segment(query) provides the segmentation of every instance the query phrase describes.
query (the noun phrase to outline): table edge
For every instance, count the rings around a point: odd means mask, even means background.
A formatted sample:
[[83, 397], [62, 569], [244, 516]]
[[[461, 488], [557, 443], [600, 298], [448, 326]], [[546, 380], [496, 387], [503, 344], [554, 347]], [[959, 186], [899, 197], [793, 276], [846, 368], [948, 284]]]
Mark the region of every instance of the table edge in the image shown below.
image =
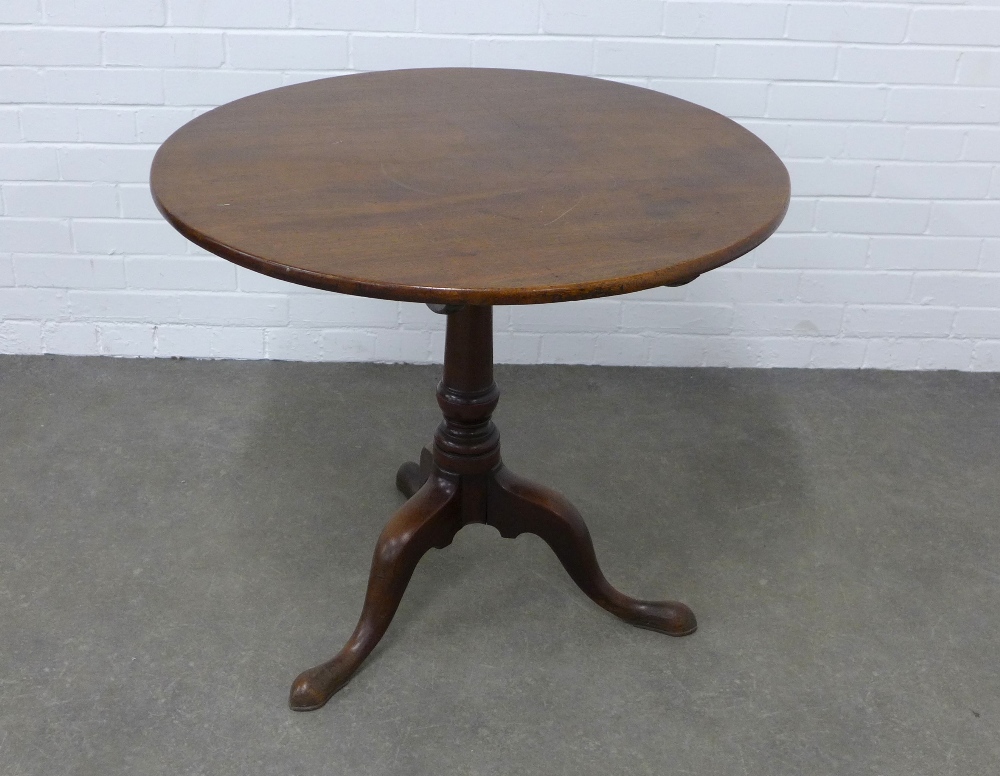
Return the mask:
[[634, 275], [579, 283], [523, 288], [476, 288], [420, 286], [374, 281], [367, 281], [316, 272], [286, 265], [249, 254], [220, 242], [177, 219], [163, 206], [152, 186], [151, 193], [156, 208], [168, 223], [188, 240], [215, 255], [245, 268], [273, 278], [308, 287], [355, 296], [420, 303], [487, 305], [520, 305], [573, 301], [632, 293], [660, 286], [684, 285], [702, 274], [732, 261], [758, 246], [774, 233], [785, 217], [790, 201], [790, 182], [786, 169], [785, 201], [781, 211], [755, 231], [725, 248], [679, 264]]

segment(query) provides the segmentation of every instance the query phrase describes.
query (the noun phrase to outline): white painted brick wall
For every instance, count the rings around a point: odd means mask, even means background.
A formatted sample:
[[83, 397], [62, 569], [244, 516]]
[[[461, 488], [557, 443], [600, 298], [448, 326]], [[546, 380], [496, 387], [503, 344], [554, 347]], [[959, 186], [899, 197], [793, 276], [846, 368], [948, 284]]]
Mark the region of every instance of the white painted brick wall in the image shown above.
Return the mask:
[[416, 305], [324, 294], [245, 271], [191, 246], [159, 218], [148, 193], [148, 167], [155, 149], [172, 131], [211, 107], [265, 89], [348, 72], [418, 66], [520, 67], [608, 77], [692, 100], [731, 116], [772, 146], [787, 163], [793, 180], [793, 202], [778, 234], [750, 254], [683, 287], [654, 289], [614, 299], [496, 310], [495, 352], [499, 361], [640, 365], [705, 365], [1000, 370], [1000, 7], [991, 0], [767, 0], [509, 0], [1, 0], [0, 25], [0, 352], [323, 360], [436, 361], [442, 357], [443, 319]]

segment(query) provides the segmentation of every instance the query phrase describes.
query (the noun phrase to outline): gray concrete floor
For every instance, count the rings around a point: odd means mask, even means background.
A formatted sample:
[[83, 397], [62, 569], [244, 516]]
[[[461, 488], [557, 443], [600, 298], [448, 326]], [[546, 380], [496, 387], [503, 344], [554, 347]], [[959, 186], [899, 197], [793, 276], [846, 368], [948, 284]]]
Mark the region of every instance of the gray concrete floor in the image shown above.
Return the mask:
[[375, 538], [402, 498], [393, 488], [394, 469], [428, 440], [438, 419], [433, 397], [437, 367], [5, 357], [0, 359], [0, 774], [24, 774], [694, 774], [710, 776], [853, 774], [996, 774], [1000, 751], [1000, 374], [499, 367], [503, 396], [497, 416], [510, 468], [562, 490], [585, 513], [608, 578], [634, 596], [680, 598], [696, 609], [701, 629], [679, 640], [623, 625], [585, 598], [535, 536], [506, 541], [484, 525], [464, 528], [452, 546], [423, 558], [389, 633], [356, 678], [321, 711], [297, 715], [285, 707], [291, 678], [340, 649], [359, 613]]

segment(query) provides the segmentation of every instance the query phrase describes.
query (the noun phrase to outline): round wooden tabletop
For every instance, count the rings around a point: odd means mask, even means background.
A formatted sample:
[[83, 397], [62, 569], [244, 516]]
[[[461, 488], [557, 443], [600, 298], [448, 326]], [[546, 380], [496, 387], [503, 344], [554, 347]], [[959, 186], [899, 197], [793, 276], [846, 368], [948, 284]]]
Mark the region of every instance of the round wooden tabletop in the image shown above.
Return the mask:
[[592, 78], [530, 71], [455, 68], [378, 72], [330, 78], [264, 92], [217, 108], [182, 127], [163, 144], [152, 163], [151, 184], [156, 205], [171, 224], [194, 243], [237, 264], [290, 282], [356, 295], [431, 303], [524, 304], [598, 297], [688, 281], [747, 252], [768, 237], [780, 223], [789, 202], [789, 180], [783, 164], [763, 142], [731, 120], [700, 106], [650, 90]]

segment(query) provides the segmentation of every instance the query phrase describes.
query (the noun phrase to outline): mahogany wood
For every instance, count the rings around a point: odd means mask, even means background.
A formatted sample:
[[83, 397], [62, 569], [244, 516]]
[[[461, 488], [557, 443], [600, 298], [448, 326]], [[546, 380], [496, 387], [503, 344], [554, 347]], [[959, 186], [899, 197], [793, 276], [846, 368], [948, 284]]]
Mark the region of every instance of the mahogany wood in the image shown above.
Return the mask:
[[397, 489], [408, 498], [413, 496], [427, 480], [432, 470], [433, 454], [431, 447], [427, 446], [421, 449], [419, 462], [404, 462], [397, 471], [396, 482]]
[[293, 684], [289, 701], [291, 709], [302, 711], [319, 708], [348, 681], [387, 630], [418, 560], [431, 547], [446, 547], [463, 524], [482, 523], [494, 526], [503, 537], [512, 538], [526, 532], [536, 534], [548, 543], [578, 586], [596, 603], [628, 623], [678, 637], [692, 633], [696, 628], [695, 616], [685, 604], [672, 601], [644, 601], [631, 598], [612, 587], [600, 569], [588, 529], [576, 509], [557, 492], [517, 476], [502, 464], [498, 434], [490, 418], [500, 396], [493, 378], [492, 341], [492, 306], [466, 306], [448, 315], [443, 376], [437, 394], [444, 418], [435, 435], [433, 447], [422, 450], [420, 463], [404, 463], [397, 474], [397, 487], [410, 498], [385, 528], [376, 547], [364, 606], [357, 628], [341, 651], [330, 660], [299, 675]]
[[694, 632], [697, 626], [694, 614], [685, 604], [672, 601], [643, 601], [634, 599], [616, 590], [605, 578], [599, 566], [588, 528], [577, 510], [558, 492], [520, 477], [503, 466], [490, 477], [490, 497], [487, 522], [497, 528], [504, 538], [513, 538], [525, 532], [537, 535], [551, 547], [573, 580], [591, 599], [611, 613], [631, 624], [675, 636], [683, 636]]
[[336, 657], [299, 675], [292, 687], [289, 705], [298, 711], [319, 708], [347, 682], [384, 635], [419, 559], [432, 547], [446, 547], [463, 524], [492, 524], [505, 538], [533, 532], [549, 544], [577, 585], [600, 606], [631, 624], [680, 637], [696, 630], [695, 616], [683, 603], [635, 600], [613, 588], [601, 572], [587, 527], [576, 509], [558, 493], [517, 476], [502, 465], [498, 431], [490, 419], [500, 395], [493, 379], [492, 305], [537, 303], [606, 296], [662, 285], [681, 285], [755, 247], [777, 228], [789, 203], [787, 170], [764, 143], [720, 114], [653, 91], [590, 78], [523, 71], [458, 69], [371, 73], [326, 79], [258, 94], [211, 111], [181, 128], [158, 149], [150, 175], [154, 200], [166, 219], [193, 242], [237, 264], [302, 285], [360, 295], [425, 303], [448, 317], [443, 376], [436, 394], [443, 416], [431, 446], [397, 472], [397, 486], [409, 499], [386, 526], [376, 545], [364, 606], [354, 633]]
[[435, 476], [428, 479], [418, 492], [406, 502], [384, 529], [376, 545], [362, 614], [354, 632], [342, 650], [330, 660], [299, 675], [294, 681], [289, 700], [291, 709], [303, 711], [319, 708], [350, 678], [383, 636], [397, 608], [418, 561], [430, 547], [442, 548], [449, 545], [460, 526], [459, 489], [456, 477]]
[[650, 90], [594, 78], [528, 71], [458, 68], [367, 73], [324, 79], [264, 92], [217, 108], [182, 127], [162, 145], [153, 162], [151, 178], [154, 200], [166, 219], [192, 241], [231, 261], [272, 276], [323, 289], [382, 298], [436, 303], [515, 304], [560, 301], [625, 293], [663, 284], [681, 284], [754, 248], [778, 226], [789, 202], [789, 181], [784, 165], [762, 141], [729, 119], [697, 105]]

